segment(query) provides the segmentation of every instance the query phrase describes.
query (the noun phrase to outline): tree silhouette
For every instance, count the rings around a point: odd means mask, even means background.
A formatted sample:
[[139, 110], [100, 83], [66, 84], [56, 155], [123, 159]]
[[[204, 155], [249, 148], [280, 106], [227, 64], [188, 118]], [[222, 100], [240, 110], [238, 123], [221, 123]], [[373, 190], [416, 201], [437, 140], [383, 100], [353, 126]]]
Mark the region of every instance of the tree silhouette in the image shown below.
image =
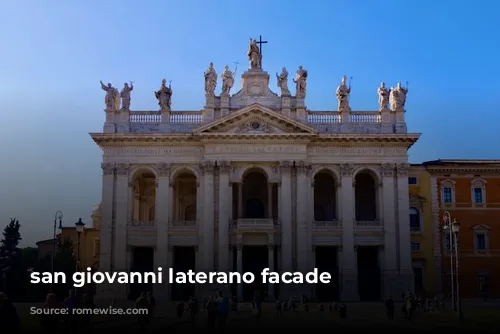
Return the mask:
[[10, 222], [5, 228], [3, 232], [3, 237], [0, 243], [0, 270], [3, 290], [8, 293], [10, 298], [14, 298], [11, 295], [15, 295], [17, 291], [18, 281], [16, 277], [19, 275], [20, 257], [20, 251], [18, 247], [21, 238], [19, 221], [14, 218]]

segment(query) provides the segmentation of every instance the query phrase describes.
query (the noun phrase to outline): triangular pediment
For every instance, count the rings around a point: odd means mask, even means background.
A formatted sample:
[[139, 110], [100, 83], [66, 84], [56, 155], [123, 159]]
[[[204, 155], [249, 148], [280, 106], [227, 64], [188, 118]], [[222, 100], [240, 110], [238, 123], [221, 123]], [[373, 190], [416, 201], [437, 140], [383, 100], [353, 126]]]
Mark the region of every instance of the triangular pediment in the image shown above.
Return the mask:
[[202, 126], [193, 130], [195, 134], [242, 134], [283, 134], [287, 133], [304, 134], [317, 134], [316, 130], [300, 122], [257, 104], [253, 104], [241, 109], [212, 122]]

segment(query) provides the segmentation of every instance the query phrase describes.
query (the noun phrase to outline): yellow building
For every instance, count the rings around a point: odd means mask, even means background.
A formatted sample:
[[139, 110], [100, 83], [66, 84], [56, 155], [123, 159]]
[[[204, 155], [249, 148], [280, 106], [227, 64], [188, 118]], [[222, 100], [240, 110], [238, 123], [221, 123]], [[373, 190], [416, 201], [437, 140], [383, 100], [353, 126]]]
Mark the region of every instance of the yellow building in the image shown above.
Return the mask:
[[95, 206], [91, 216], [92, 223], [83, 221], [86, 225], [82, 232], [80, 234], [80, 244], [78, 241], [78, 234], [75, 226], [63, 227], [61, 231], [61, 241], [69, 238], [73, 245], [75, 253], [75, 258], [78, 254], [78, 244], [79, 244], [79, 258], [81, 270], [86, 270], [87, 266], [96, 271], [99, 267], [100, 241], [100, 231], [101, 213], [100, 204]]
[[408, 179], [410, 198], [410, 225], [411, 235], [412, 265], [415, 277], [415, 289], [416, 293], [429, 296], [434, 296], [434, 283], [435, 277], [434, 273], [433, 232], [433, 220], [431, 202], [431, 176], [421, 164], [412, 164], [409, 173]]

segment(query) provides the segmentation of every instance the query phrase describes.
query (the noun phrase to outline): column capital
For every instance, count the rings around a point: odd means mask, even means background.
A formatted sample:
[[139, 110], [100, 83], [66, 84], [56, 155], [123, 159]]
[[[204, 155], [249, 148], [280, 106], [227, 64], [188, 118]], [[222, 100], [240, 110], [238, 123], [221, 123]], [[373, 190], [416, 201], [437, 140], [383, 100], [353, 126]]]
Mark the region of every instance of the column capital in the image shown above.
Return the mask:
[[115, 169], [115, 164], [113, 163], [101, 163], [101, 167], [103, 171], [103, 175], [112, 175]]
[[385, 163], [380, 166], [380, 171], [382, 176], [385, 177], [394, 177], [395, 165], [394, 163]]
[[275, 246], [275, 244], [268, 244], [267, 246], [269, 251], [274, 250]]
[[219, 168], [219, 172], [222, 173], [228, 173], [232, 170], [230, 162], [226, 161], [221, 161], [217, 163], [217, 165]]
[[279, 165], [279, 168], [281, 172], [291, 172], [292, 164], [290, 161], [281, 161]]
[[205, 161], [201, 163], [199, 167], [202, 174], [203, 175], [207, 174], [208, 175], [213, 175], [215, 165], [213, 161]]
[[397, 175], [401, 177], [405, 177], [408, 176], [408, 170], [410, 167], [411, 166], [407, 163], [399, 163], [396, 168], [397, 172]]
[[352, 164], [341, 164], [339, 169], [343, 177], [352, 177], [355, 166]]
[[130, 168], [130, 164], [126, 163], [118, 163], [116, 166], [116, 171], [118, 176], [127, 176]]
[[238, 241], [236, 245], [235, 245], [238, 251], [241, 251], [243, 247], [243, 243], [239, 242]]
[[309, 164], [303, 161], [299, 161], [296, 165], [296, 167], [298, 174], [309, 175], [312, 169], [312, 166]]
[[156, 168], [160, 177], [167, 177], [170, 175], [170, 171], [171, 165], [167, 163], [160, 163], [156, 165]]

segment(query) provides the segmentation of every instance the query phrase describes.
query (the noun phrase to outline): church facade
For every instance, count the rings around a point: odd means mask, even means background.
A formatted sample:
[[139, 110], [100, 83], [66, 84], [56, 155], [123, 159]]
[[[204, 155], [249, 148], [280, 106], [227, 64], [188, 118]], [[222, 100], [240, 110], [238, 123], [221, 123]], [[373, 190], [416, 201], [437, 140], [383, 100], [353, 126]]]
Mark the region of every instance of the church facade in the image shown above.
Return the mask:
[[[413, 278], [410, 240], [407, 149], [418, 140], [419, 134], [407, 133], [404, 107], [407, 90], [399, 85], [389, 90], [382, 84], [379, 90], [379, 108], [375, 111], [352, 111], [349, 105], [350, 86], [344, 77], [337, 89], [338, 111], [311, 111], [306, 107], [307, 71], [300, 66], [294, 78], [295, 95], [288, 89], [288, 73], [285, 68], [277, 77], [279, 95], [269, 88], [270, 75], [262, 69], [262, 52], [254, 40], [247, 49], [250, 68], [241, 75], [242, 88], [233, 95], [234, 73], [227, 66], [222, 74], [222, 94], [215, 95], [218, 77], [212, 63], [205, 74], [206, 103], [202, 111], [177, 111], [171, 109], [172, 87], [164, 80], [156, 96], [160, 107], [158, 111], [130, 111], [130, 95], [134, 87], [127, 84], [121, 92], [110, 85], [101, 87], [106, 91], [106, 120], [102, 133], [91, 133], [92, 138], [103, 151], [100, 253], [99, 269], [103, 271], [156, 271], [157, 267], [177, 270], [254, 272], [258, 280], [253, 284], [236, 284], [227, 288], [242, 300], [250, 299], [255, 289], [265, 291], [270, 298], [305, 294], [314, 299], [351, 301], [360, 300], [379, 300], [389, 295], [396, 296], [413, 288]], [[333, 278], [330, 284], [306, 285], [284, 284], [263, 286], [258, 278], [263, 267], [277, 272], [318, 270], [330, 272]], [[151, 288], [158, 299], [179, 300], [195, 294], [200, 298], [215, 286], [156, 284]], [[98, 294], [122, 299], [135, 294], [144, 287], [98, 285]]]

